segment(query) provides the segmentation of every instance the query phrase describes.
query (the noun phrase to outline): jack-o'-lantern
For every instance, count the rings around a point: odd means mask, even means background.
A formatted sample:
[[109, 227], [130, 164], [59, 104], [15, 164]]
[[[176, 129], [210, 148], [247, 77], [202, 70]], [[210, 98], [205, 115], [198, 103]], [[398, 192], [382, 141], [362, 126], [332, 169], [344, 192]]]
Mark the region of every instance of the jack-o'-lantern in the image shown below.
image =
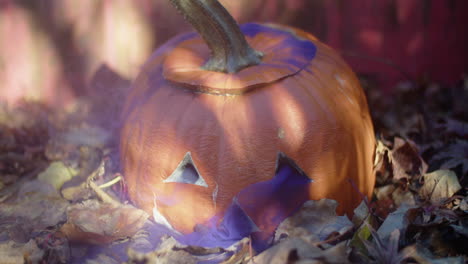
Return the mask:
[[370, 196], [373, 188], [372, 159], [374, 148], [374, 134], [365, 96], [355, 75], [338, 54], [311, 35], [298, 29], [277, 25], [247, 24], [239, 27], [225, 9], [215, 0], [171, 0], [200, 34], [190, 33], [175, 37], [156, 51], [143, 67], [125, 101], [120, 144], [121, 158], [130, 198], [136, 205], [152, 214], [156, 220], [170, 226], [184, 235], [191, 233], [197, 225], [217, 226], [233, 213], [239, 222], [248, 222], [250, 232], [272, 233], [280, 221], [296, 210], [308, 199], [332, 198], [339, 202], [338, 212], [350, 214], [365, 196]]

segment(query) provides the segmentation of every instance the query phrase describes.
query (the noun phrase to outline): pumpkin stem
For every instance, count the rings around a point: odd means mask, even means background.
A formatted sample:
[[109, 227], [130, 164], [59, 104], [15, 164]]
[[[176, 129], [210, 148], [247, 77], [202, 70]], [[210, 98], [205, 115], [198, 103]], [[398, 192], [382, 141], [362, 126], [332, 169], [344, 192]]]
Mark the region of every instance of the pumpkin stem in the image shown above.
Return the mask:
[[212, 71], [232, 73], [237, 72], [247, 67], [259, 64], [261, 61], [262, 53], [257, 51], [250, 47], [235, 20], [221, 4], [216, 0], [170, 0], [173, 5], [182, 13], [184, 17], [202, 37], [211, 51], [211, 57], [202, 68], [206, 70]]

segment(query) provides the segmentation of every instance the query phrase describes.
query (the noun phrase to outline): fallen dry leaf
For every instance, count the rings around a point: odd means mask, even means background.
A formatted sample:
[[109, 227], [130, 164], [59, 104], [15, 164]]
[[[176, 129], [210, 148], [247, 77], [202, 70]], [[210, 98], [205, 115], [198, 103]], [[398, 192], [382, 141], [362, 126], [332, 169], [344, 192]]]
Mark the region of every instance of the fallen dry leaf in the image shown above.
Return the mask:
[[29, 242], [24, 244], [16, 243], [12, 241], [5, 242], [0, 244], [0, 263], [4, 264], [29, 263], [39, 263], [43, 256], [44, 252], [38, 248], [34, 240], [29, 240]]
[[78, 174], [78, 172], [74, 169], [65, 165], [63, 162], [57, 161], [56, 162], [52, 162], [46, 170], [38, 174], [38, 179], [44, 182], [51, 184], [56, 190], [60, 190], [60, 189], [65, 182], [70, 180], [70, 179]]
[[374, 167], [373, 169], [376, 176], [376, 181], [377, 185], [382, 185], [389, 181], [391, 176], [391, 169], [389, 169], [391, 166], [390, 159], [391, 161], [391, 151], [381, 140], [377, 140], [375, 152], [374, 163]]
[[216, 247], [211, 248], [189, 245], [185, 245], [177, 241], [173, 236], [163, 235], [159, 244], [154, 250], [146, 251], [139, 250], [134, 247], [129, 247], [128, 251], [133, 253], [129, 255], [137, 256], [141, 259], [144, 258], [148, 261], [154, 260], [161, 261], [162, 258], [169, 258], [169, 261], [175, 261], [171, 259], [178, 255], [184, 260], [188, 255], [191, 258], [186, 261], [192, 261], [192, 259], [197, 263], [221, 263], [225, 264], [244, 263], [244, 261], [251, 258], [254, 254], [252, 251], [250, 238], [246, 237], [226, 248]]
[[51, 229], [42, 232], [38, 234], [34, 239], [39, 248], [44, 252], [44, 256], [41, 263], [66, 263], [70, 262], [71, 249], [67, 239], [62, 235], [55, 230], [57, 229]]
[[[90, 185], [96, 186], [93, 181], [101, 179], [106, 172], [106, 159], [102, 159], [100, 154], [96, 154], [95, 149], [86, 147], [81, 147], [80, 149], [82, 153], [88, 153], [84, 156], [91, 156], [91, 158], [85, 158], [80, 167], [81, 167], [81, 174], [64, 183], [61, 192], [64, 198], [70, 201], [76, 201], [85, 200], [91, 198], [96, 193]], [[105, 193], [104, 191], [98, 188], [97, 192]], [[90, 155], [89, 153], [95, 153]]]
[[66, 209], [70, 204], [60, 196], [57, 191], [50, 185], [36, 180], [27, 182], [22, 186], [16, 194], [16, 198], [2, 203], [0, 207], [0, 223], [3, 222], [2, 231], [8, 233], [11, 239], [18, 241], [28, 241], [35, 231], [39, 232], [49, 227], [52, 227], [65, 220], [65, 213]]
[[432, 253], [437, 257], [441, 257], [454, 256], [468, 252], [468, 238], [464, 236], [451, 226], [454, 225], [464, 229], [467, 225], [462, 223], [465, 221], [463, 215], [459, 215], [451, 210], [432, 205], [426, 207], [409, 209], [406, 215], [408, 225], [406, 229], [405, 236], [406, 243], [411, 244], [417, 243], [423, 247], [431, 250]]
[[396, 188], [393, 184], [387, 184], [387, 185], [380, 187], [374, 189], [374, 193], [377, 200], [381, 200], [386, 199], [391, 197]]
[[392, 193], [391, 197], [396, 206], [397, 207], [398, 207], [403, 204], [412, 205], [416, 205], [415, 194], [410, 190], [404, 190], [403, 188], [399, 187], [392, 192]]
[[414, 206], [403, 204], [403, 205], [399, 207], [396, 211], [388, 215], [388, 216], [383, 223], [379, 228], [377, 232], [378, 236], [382, 239], [388, 239], [391, 235], [394, 230], [398, 230], [402, 233], [404, 233], [406, 228], [408, 224], [407, 220], [406, 215], [409, 209], [414, 208]]
[[269, 264], [298, 263], [327, 263], [331, 264], [336, 263], [342, 263], [344, 264], [349, 263], [348, 258], [348, 250], [344, 241], [337, 245], [324, 250], [314, 246], [304, 239], [297, 237], [292, 237], [284, 240], [263, 252], [247, 263], [252, 264]]
[[435, 256], [429, 250], [425, 248], [420, 245], [413, 245], [415, 246], [410, 246], [404, 249], [406, 250], [411, 249], [411, 250], [410, 254], [408, 254], [412, 259], [418, 263], [423, 264], [462, 264], [466, 263], [466, 259], [462, 256], [454, 257], [446, 257], [442, 258]]
[[439, 203], [451, 197], [462, 188], [458, 180], [457, 175], [453, 171], [449, 170], [438, 170], [433, 172], [425, 174], [424, 177], [424, 183], [419, 193], [421, 197], [429, 200], [434, 203]]
[[70, 181], [66, 183], [65, 184], [61, 190], [61, 193], [64, 198], [69, 201], [74, 202], [89, 199], [93, 197], [94, 193], [91, 189], [87, 188], [87, 185], [85, 181], [81, 180], [81, 182], [77, 181]]
[[184, 247], [173, 238], [174, 237], [165, 236], [162, 240], [159, 246], [153, 251], [147, 253], [135, 251], [130, 247], [127, 253], [129, 258], [127, 262], [129, 264], [137, 264], [141, 263], [152, 264], [179, 264], [177, 263], [184, 264], [194, 264], [198, 263], [196, 257], [183, 250], [174, 250], [175, 247]]
[[365, 202], [367, 201], [362, 201], [358, 207], [354, 209], [354, 214], [352, 219], [352, 223], [356, 226], [358, 226], [362, 224], [370, 215], [370, 211], [367, 203]]
[[196, 246], [187, 245], [181, 246], [177, 245], [173, 247], [173, 250], [178, 251], [182, 250], [197, 258], [197, 263], [221, 263], [225, 264], [234, 263], [239, 263], [239, 262], [249, 258], [251, 253], [250, 249], [251, 242], [250, 238], [246, 237], [226, 248], [217, 247], [213, 248], [208, 248]]
[[460, 198], [454, 200], [454, 205], [453, 209], [459, 209], [464, 212], [467, 213], [468, 213], [468, 196]]
[[378, 234], [372, 231], [373, 242], [363, 241], [366, 247], [369, 254], [370, 259], [370, 263], [400, 264], [401, 263], [412, 255], [413, 251], [411, 248], [406, 250], [399, 250], [400, 229], [395, 229], [386, 239], [382, 239]]
[[100, 163], [103, 157], [102, 148], [91, 146], [85, 144], [91, 142], [82, 142], [78, 139], [72, 139], [68, 140], [63, 138], [67, 135], [59, 134], [49, 140], [46, 149], [45, 154], [49, 160], [60, 161], [66, 164], [66, 166], [74, 169], [78, 171], [81, 177], [87, 177]]
[[146, 212], [128, 205], [124, 205], [118, 206], [105, 203], [100, 203], [95, 200], [87, 200], [80, 204], [77, 204], [69, 207], [67, 213], [68, 220], [60, 229], [70, 241], [81, 242], [100, 245], [110, 243], [116, 240], [132, 236], [142, 227], [149, 216]]
[[337, 216], [336, 213], [337, 202], [329, 199], [322, 199], [318, 201], [311, 200], [306, 202], [298, 212], [281, 223], [276, 231], [274, 240], [277, 241], [284, 237], [299, 237], [311, 242], [317, 242], [326, 240], [331, 234], [342, 234], [353, 228], [352, 222], [345, 216]]
[[247, 260], [252, 258], [255, 254], [254, 250], [252, 249], [251, 240], [250, 238], [244, 238], [239, 242], [235, 244], [229, 248], [231, 251], [234, 251], [234, 254], [228, 259], [224, 261], [223, 260], [223, 264], [234, 264], [243, 263]]
[[393, 177], [395, 180], [406, 179], [412, 179], [413, 177], [417, 177], [426, 171], [427, 166], [421, 157], [420, 158], [419, 152], [416, 146], [413, 142], [396, 137], [395, 136], [394, 143], [391, 155], [391, 161], [393, 168]]

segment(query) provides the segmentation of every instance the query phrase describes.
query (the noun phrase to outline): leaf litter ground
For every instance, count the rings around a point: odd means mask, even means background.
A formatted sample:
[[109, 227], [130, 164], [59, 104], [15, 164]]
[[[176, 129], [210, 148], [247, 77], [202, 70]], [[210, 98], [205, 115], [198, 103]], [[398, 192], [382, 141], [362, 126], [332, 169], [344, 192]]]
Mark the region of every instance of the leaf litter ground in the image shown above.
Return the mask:
[[67, 109], [53, 110], [36, 103], [24, 103], [12, 109], [0, 104], [0, 263], [301, 263], [466, 263], [468, 259], [468, 117], [466, 105], [468, 98], [468, 77], [455, 85], [444, 87], [436, 83], [423, 82], [401, 83], [392, 95], [384, 94], [373, 85], [370, 78], [361, 78], [367, 92], [378, 140], [374, 164], [377, 178], [373, 199], [363, 201], [352, 219], [335, 214], [337, 203], [332, 200], [309, 201], [295, 214], [285, 220], [277, 229], [271, 247], [258, 254], [254, 252], [247, 237], [227, 248], [205, 248], [181, 244], [168, 234], [165, 228], [154, 223], [146, 213], [132, 206], [125, 195], [125, 184], [118, 166], [116, 135], [119, 106], [114, 102], [120, 102], [129, 82], [121, 78], [104, 65], [96, 74], [89, 86], [96, 94], [82, 98]]

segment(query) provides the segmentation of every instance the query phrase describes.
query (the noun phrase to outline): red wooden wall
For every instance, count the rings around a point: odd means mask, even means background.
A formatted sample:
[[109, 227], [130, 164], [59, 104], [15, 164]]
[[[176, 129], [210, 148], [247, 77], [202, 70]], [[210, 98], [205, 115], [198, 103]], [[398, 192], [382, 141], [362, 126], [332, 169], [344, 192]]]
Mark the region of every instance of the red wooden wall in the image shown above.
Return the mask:
[[[132, 79], [138, 68], [154, 49], [176, 34], [189, 30], [188, 26], [170, 5], [168, 0], [61, 0], [0, 0], [0, 85], [0, 100], [14, 102], [26, 94], [50, 104], [58, 106], [72, 100], [77, 95], [82, 95], [90, 74], [102, 63], [106, 63], [126, 78]], [[422, 78], [443, 83], [452, 83], [462, 79], [468, 72], [468, 15], [468, 0], [220, 0], [240, 22], [270, 22], [287, 24], [307, 30], [339, 51], [356, 72], [375, 77], [381, 88], [390, 92], [395, 83], [406, 79], [417, 80]], [[25, 39], [30, 41], [15, 41], [15, 39]], [[119, 65], [128, 70], [120, 70]]]
[[326, 42], [343, 53], [345, 58], [356, 71], [376, 76], [387, 88], [407, 77], [402, 72], [414, 79], [426, 77], [430, 80], [446, 83], [451, 83], [461, 79], [464, 74], [468, 74], [468, 1], [464, 0], [339, 0], [309, 1], [305, 0], [303, 12], [293, 23], [314, 33]]

